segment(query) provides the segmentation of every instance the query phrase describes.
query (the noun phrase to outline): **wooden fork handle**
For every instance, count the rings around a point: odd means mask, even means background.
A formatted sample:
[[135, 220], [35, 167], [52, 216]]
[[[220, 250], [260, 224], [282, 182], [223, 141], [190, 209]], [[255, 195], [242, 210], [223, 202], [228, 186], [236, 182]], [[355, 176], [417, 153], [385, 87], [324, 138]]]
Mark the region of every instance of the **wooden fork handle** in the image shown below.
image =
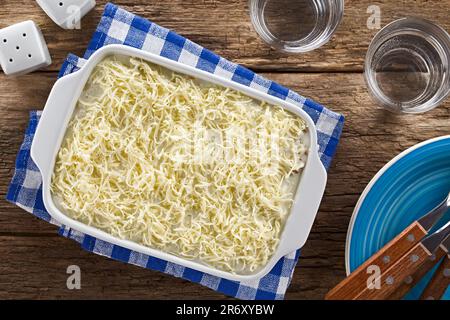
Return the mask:
[[345, 279], [334, 288], [326, 295], [325, 299], [330, 300], [349, 300], [356, 299], [359, 294], [367, 288], [367, 282], [371, 275], [371, 271], [374, 268], [378, 268], [379, 272], [382, 273], [386, 271], [395, 264], [395, 262], [403, 256], [416, 245], [417, 245], [427, 232], [418, 222], [414, 222], [400, 234], [392, 240]]
[[402, 257], [390, 268], [379, 277], [373, 281], [374, 286], [368, 286], [358, 295], [356, 299], [361, 300], [384, 300], [389, 298], [401, 285], [407, 278], [413, 276], [429, 259], [432, 255], [422, 243], [418, 243], [415, 247]]
[[415, 274], [409, 277], [406, 277], [402, 284], [395, 291], [388, 299], [391, 300], [399, 300], [403, 298], [407, 293], [411, 291], [420, 280], [447, 254], [442, 248], [439, 248], [424, 264]]
[[436, 271], [431, 280], [425, 289], [421, 296], [421, 300], [440, 300], [446, 291], [450, 283], [450, 255], [447, 255], [442, 262], [439, 267]]

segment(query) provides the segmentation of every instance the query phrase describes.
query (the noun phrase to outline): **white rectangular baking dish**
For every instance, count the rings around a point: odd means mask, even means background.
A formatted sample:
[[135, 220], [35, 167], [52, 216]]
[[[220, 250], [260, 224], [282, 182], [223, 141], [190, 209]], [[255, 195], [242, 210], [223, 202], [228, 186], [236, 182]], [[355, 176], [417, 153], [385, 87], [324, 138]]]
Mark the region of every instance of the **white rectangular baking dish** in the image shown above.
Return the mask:
[[[315, 125], [309, 116], [297, 106], [254, 89], [192, 67], [137, 49], [121, 45], [112, 45], [101, 48], [94, 53], [79, 71], [59, 79], [52, 89], [38, 125], [31, 149], [31, 156], [41, 172], [43, 180], [43, 198], [45, 206], [51, 216], [56, 220], [69, 227], [102, 240], [145, 254], [216, 276], [236, 281], [255, 281], [267, 274], [282, 257], [302, 247], [306, 241], [318, 210], [325, 188], [327, 177], [325, 169], [319, 158]], [[219, 85], [237, 90], [255, 99], [280, 106], [302, 118], [307, 124], [309, 140], [308, 158], [297, 189], [291, 211], [281, 235], [279, 246], [267, 265], [253, 274], [235, 274], [217, 269], [198, 262], [189, 260], [135, 243], [131, 241], [117, 238], [101, 230], [74, 220], [58, 209], [53, 200], [50, 190], [51, 179], [56, 157], [61, 145], [67, 127], [79, 97], [94, 67], [106, 57], [111, 55], [121, 55], [137, 57], [162, 66], [168, 69]]]

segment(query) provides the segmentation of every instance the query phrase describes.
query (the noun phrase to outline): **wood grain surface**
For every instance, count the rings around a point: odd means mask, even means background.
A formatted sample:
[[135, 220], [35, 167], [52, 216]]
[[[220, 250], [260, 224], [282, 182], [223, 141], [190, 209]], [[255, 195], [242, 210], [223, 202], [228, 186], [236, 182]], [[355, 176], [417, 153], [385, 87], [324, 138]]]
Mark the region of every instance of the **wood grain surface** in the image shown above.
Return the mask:
[[[437, 22], [450, 31], [450, 0], [373, 1], [369, 0], [347, 1], [344, 20], [331, 42], [316, 51], [300, 55], [290, 55], [278, 53], [263, 44], [251, 27], [246, 0], [174, 0], [170, 1], [124, 0], [116, 3], [181, 34], [229, 59], [242, 64], [346, 116], [346, 123], [341, 142], [330, 172], [326, 193], [317, 218], [286, 296], [287, 299], [320, 299], [345, 276], [344, 255], [347, 229], [353, 209], [361, 193], [374, 174], [388, 161], [400, 152], [417, 143], [435, 137], [450, 134], [450, 101], [423, 115], [403, 116], [390, 114], [376, 107], [368, 95], [361, 71], [367, 47], [376, 30], [367, 29], [367, 6], [380, 5], [383, 25], [397, 18], [410, 15], [421, 16]], [[66, 31], [56, 26], [32, 0], [0, 0], [0, 28], [27, 19], [35, 20], [42, 29], [53, 58], [53, 64], [48, 68], [28, 75], [12, 78], [0, 74], [0, 258], [0, 298], [67, 299], [89, 298], [196, 299], [223, 299], [227, 297], [196, 284], [159, 273], [118, 262], [83, 251], [76, 243], [56, 235], [56, 228], [34, 217], [4, 200], [8, 185], [13, 173], [15, 157], [22, 140], [30, 109], [42, 109], [64, 58], [70, 51], [81, 56], [100, 17], [105, 1], [98, 1], [95, 10], [82, 19], [82, 30]], [[66, 286], [66, 268], [73, 264], [80, 266], [82, 273], [82, 290], [68, 290]]]

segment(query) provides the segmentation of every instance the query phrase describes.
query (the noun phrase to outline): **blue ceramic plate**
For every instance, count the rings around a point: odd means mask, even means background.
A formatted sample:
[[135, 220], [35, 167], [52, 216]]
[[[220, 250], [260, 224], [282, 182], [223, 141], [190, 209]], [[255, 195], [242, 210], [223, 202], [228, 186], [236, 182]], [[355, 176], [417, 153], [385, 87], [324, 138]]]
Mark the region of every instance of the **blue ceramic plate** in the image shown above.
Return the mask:
[[[346, 269], [348, 274], [354, 270], [409, 225], [440, 203], [448, 193], [450, 189], [450, 135], [424, 142], [405, 151], [391, 161], [379, 171], [366, 188], [358, 202], [351, 220], [347, 237], [346, 252]], [[404, 298], [409, 299], [418, 299], [422, 291], [430, 279], [434, 269]], [[444, 297], [445, 301], [450, 299], [450, 286]], [[450, 211], [442, 220], [440, 224], [450, 219]]]

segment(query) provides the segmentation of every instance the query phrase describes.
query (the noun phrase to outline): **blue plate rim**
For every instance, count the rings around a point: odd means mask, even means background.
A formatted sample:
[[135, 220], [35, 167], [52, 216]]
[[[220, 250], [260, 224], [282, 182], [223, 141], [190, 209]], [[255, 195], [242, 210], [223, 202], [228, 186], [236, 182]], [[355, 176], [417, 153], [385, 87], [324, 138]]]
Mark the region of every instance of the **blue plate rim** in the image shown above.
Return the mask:
[[450, 139], [450, 135], [446, 135], [444, 136], [438, 137], [427, 140], [413, 146], [407, 149], [396, 156], [380, 169], [377, 173], [371, 180], [362, 193], [354, 209], [349, 225], [346, 238], [345, 253], [345, 267], [347, 276], [351, 274], [350, 263], [350, 256], [351, 242], [354, 225], [357, 219], [359, 211], [361, 207], [364, 202], [367, 195], [369, 193], [373, 186], [388, 169], [397, 162], [404, 157], [410, 153], [425, 146], [435, 142], [443, 140]]

